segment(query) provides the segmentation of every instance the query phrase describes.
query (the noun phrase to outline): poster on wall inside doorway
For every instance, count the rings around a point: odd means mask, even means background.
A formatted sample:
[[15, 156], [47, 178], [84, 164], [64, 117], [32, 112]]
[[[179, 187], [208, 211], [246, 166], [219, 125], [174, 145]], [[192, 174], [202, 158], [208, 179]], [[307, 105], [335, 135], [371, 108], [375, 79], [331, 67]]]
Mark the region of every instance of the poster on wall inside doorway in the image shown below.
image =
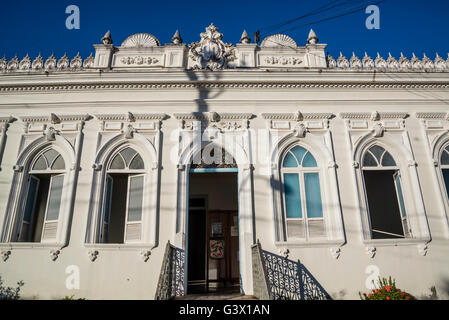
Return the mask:
[[213, 259], [223, 259], [224, 257], [224, 240], [212, 240], [212, 238], [209, 242], [210, 248], [209, 247], [210, 257]]

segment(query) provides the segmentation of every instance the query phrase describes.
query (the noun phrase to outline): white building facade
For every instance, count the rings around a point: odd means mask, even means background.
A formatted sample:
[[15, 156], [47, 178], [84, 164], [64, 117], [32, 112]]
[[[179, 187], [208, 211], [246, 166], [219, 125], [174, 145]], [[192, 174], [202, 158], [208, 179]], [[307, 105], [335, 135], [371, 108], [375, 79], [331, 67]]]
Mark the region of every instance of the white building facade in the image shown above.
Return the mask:
[[212, 23], [200, 36], [200, 41], [186, 46], [177, 31], [170, 43], [163, 45], [151, 34], [141, 33], [130, 36], [119, 46], [115, 46], [108, 32], [89, 58], [73, 57], [0, 60], [0, 250], [0, 276], [10, 285], [23, 279], [22, 297], [54, 300], [73, 295], [90, 299], [153, 299], [158, 296], [169, 245], [177, 250], [182, 272], [177, 281], [183, 295], [205, 287], [216, 288], [230, 282], [247, 296], [259, 293], [253, 253], [257, 240], [263, 250], [292, 261], [299, 261], [333, 299], [358, 299], [358, 293], [368, 291], [366, 284], [377, 275], [396, 278], [399, 287], [418, 297], [429, 296], [434, 286], [439, 299], [449, 299], [449, 59], [392, 57], [332, 58], [312, 31], [303, 47], [286, 35], [271, 35], [257, 45], [244, 32], [238, 45], [224, 43], [218, 29]]

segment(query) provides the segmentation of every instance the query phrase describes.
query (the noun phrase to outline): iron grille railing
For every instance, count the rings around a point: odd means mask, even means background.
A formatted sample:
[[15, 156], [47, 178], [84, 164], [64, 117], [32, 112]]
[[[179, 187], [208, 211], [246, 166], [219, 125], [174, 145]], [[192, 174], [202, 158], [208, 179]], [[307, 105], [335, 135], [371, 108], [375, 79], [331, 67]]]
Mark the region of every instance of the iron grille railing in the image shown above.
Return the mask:
[[173, 246], [168, 241], [164, 256], [157, 288], [156, 293], [155, 300], [169, 300], [176, 296], [181, 296], [185, 295], [185, 251]]
[[261, 251], [260, 257], [264, 260], [258, 265], [261, 265], [265, 276], [259, 276], [258, 279], [265, 279], [269, 298], [273, 300], [330, 300], [331, 298], [327, 292], [300, 261], [293, 261], [281, 256], [262, 250], [259, 241], [253, 249]]

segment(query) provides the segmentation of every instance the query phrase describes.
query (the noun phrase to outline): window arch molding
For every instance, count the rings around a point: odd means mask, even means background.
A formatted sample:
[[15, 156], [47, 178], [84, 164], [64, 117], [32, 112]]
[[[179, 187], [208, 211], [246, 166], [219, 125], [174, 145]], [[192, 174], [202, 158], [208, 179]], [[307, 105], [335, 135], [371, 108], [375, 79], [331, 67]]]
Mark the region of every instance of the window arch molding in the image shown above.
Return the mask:
[[75, 193], [77, 172], [76, 168], [77, 158], [75, 155], [75, 150], [69, 141], [60, 135], [56, 135], [54, 141], [48, 141], [44, 136], [36, 139], [29, 143], [20, 153], [14, 167], [14, 172], [4, 221], [2, 229], [2, 242], [16, 242], [17, 234], [20, 222], [23, 217], [25, 200], [27, 196], [28, 184], [30, 175], [33, 171], [32, 166], [40, 155], [50, 149], [54, 150], [64, 159], [65, 168], [56, 172], [64, 175], [57, 227], [54, 236], [46, 240], [42, 240], [41, 245], [47, 245], [58, 247], [62, 247], [67, 244], [70, 231], [69, 227], [73, 209], [73, 198]]
[[[272, 193], [273, 213], [275, 237], [276, 245], [293, 247], [298, 246], [323, 245], [331, 247], [342, 245], [345, 241], [344, 229], [342, 217], [336, 171], [336, 164], [334, 158], [331, 137], [328, 132], [323, 135], [315, 135], [309, 134], [304, 138], [297, 138], [294, 133], [289, 134], [281, 138], [270, 154], [271, 172], [270, 182]], [[321, 188], [323, 215], [326, 229], [325, 230], [326, 235], [322, 239], [296, 240], [289, 240], [287, 236], [284, 217], [282, 176], [282, 162], [289, 150], [297, 146], [302, 147], [313, 155], [316, 161], [319, 174], [320, 188]]]
[[442, 209], [444, 209], [446, 222], [449, 230], [449, 186], [447, 186], [444, 174], [448, 170], [449, 166], [442, 163], [442, 157], [445, 152], [449, 147], [449, 133], [447, 130], [437, 138], [435, 142], [432, 146], [431, 153], [432, 159], [435, 169], [436, 178], [441, 195]]
[[[355, 175], [355, 184], [357, 188], [357, 206], [359, 210], [363, 241], [367, 244], [391, 244], [400, 243], [409, 244], [428, 242], [430, 239], [430, 232], [425, 211], [416, 165], [407, 132], [401, 132], [401, 144], [398, 139], [394, 139], [387, 134], [382, 137], [375, 138], [371, 132], [361, 137], [353, 150], [353, 164]], [[407, 212], [408, 222], [413, 234], [413, 239], [390, 239], [374, 240], [371, 235], [368, 206], [364, 177], [363, 176], [363, 159], [366, 151], [374, 145], [378, 145], [388, 151], [394, 159], [401, 174], [402, 184], [402, 192], [404, 200], [404, 204]]]
[[143, 187], [142, 220], [141, 239], [123, 244], [110, 244], [119, 246], [134, 245], [153, 248], [157, 245], [157, 216], [159, 208], [158, 198], [160, 169], [159, 162], [155, 146], [145, 137], [135, 132], [132, 139], [127, 139], [125, 133], [120, 133], [111, 138], [98, 150], [93, 167], [92, 189], [89, 204], [89, 211], [86, 232], [85, 243], [89, 245], [98, 246], [103, 245], [100, 239], [103, 213], [104, 214], [105, 205], [104, 201], [107, 175], [110, 171], [109, 167], [115, 156], [123, 150], [129, 148], [134, 149], [144, 162], [144, 168], [130, 172], [139, 173], [144, 176]]

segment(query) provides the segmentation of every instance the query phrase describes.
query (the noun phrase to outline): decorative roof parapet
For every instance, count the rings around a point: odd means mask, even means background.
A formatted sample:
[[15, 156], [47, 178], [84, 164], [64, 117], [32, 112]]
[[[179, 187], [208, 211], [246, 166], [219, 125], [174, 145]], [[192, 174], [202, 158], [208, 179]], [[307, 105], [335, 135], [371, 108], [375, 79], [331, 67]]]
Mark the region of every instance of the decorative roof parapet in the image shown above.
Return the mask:
[[32, 62], [28, 54], [19, 62], [17, 56], [8, 62], [4, 56], [0, 61], [0, 72], [24, 72], [35, 71], [41, 72], [42, 70], [49, 71], [79, 71], [85, 69], [89, 69], [93, 67], [94, 58], [93, 58], [92, 54], [83, 61], [79, 53], [70, 61], [66, 54], [58, 60], [57, 60], [53, 54], [44, 61], [40, 53]]
[[418, 59], [413, 53], [411, 60], [407, 59], [401, 52], [401, 56], [398, 61], [389, 52], [389, 56], [386, 61], [378, 52], [376, 59], [374, 61], [366, 52], [361, 64], [359, 59], [354, 53], [350, 60], [350, 62], [341, 52], [337, 62], [329, 53], [326, 58], [328, 67], [330, 69], [335, 69], [357, 71], [369, 71], [392, 72], [449, 72], [449, 54], [447, 62], [437, 54], [433, 62], [425, 53], [422, 60]]

